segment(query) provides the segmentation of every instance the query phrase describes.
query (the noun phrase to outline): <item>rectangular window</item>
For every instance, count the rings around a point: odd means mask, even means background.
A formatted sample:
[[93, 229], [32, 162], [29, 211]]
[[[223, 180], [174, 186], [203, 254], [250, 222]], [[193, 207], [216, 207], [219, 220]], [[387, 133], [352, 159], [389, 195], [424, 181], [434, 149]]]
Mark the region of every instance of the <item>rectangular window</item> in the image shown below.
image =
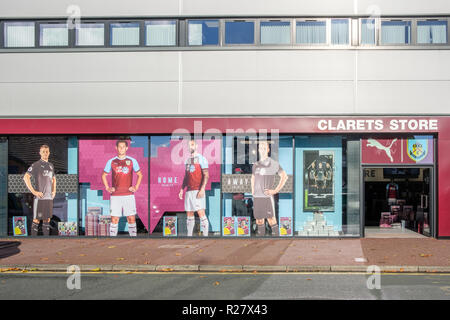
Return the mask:
[[252, 21], [225, 21], [225, 44], [254, 44], [255, 37], [254, 22]]
[[146, 46], [176, 46], [176, 20], [170, 21], [164, 21], [145, 21], [146, 41]]
[[447, 43], [447, 21], [431, 20], [427, 20], [423, 21], [417, 21], [417, 43], [422, 44], [443, 44]]
[[375, 29], [376, 31], [375, 19], [362, 19], [361, 22], [361, 44], [366, 45], [375, 45]]
[[140, 26], [138, 22], [131, 22], [129, 23], [111, 23], [110, 28], [111, 46], [138, 46], [140, 42]]
[[262, 21], [260, 24], [260, 38], [261, 44], [291, 44], [291, 33], [290, 22], [284, 21]]
[[331, 43], [334, 45], [344, 45], [349, 44], [349, 20], [347, 19], [332, 19], [331, 22]]
[[297, 21], [296, 26], [296, 44], [326, 44], [327, 40], [326, 39], [326, 21], [306, 20], [308, 21]]
[[83, 23], [76, 26], [76, 46], [104, 46], [104, 23]]
[[192, 20], [188, 22], [188, 41], [189, 45], [219, 45], [219, 20]]
[[411, 40], [411, 21], [393, 20], [389, 21], [381, 21], [381, 44], [409, 44]]
[[11, 48], [16, 47], [35, 47], [35, 22], [6, 22], [4, 25], [4, 31], [5, 47]]
[[39, 29], [40, 27], [40, 46], [68, 46], [68, 25], [64, 23], [47, 23], [43, 24], [40, 24]]

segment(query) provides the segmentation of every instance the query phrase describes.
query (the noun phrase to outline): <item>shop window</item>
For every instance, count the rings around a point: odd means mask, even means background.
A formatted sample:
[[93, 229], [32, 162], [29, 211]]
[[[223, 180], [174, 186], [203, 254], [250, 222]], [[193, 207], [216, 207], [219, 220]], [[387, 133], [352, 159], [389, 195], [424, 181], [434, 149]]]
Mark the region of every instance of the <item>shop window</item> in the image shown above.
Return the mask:
[[308, 20], [304, 21], [296, 21], [296, 44], [327, 44], [326, 27], [326, 21], [312, 20]]
[[77, 25], [76, 26], [76, 46], [104, 46], [104, 23], [82, 23]]
[[79, 140], [79, 154], [80, 212], [81, 218], [80, 233], [88, 236], [140, 236], [148, 234], [148, 158], [149, 154], [148, 145], [148, 136], [118, 136], [116, 137], [85, 137]]
[[395, 20], [386, 20], [381, 22], [381, 44], [410, 44], [411, 40], [411, 21]]
[[110, 40], [112, 46], [138, 46], [140, 43], [140, 26], [139, 22], [131, 22], [127, 23], [110, 23]]
[[39, 25], [40, 37], [39, 35], [40, 46], [48, 46], [55, 47], [68, 46], [68, 28], [67, 24], [63, 23], [43, 23]]
[[9, 235], [20, 236], [28, 235], [71, 236], [78, 236], [78, 226], [77, 195], [78, 191], [77, 162], [77, 139], [73, 137], [52, 136], [50, 137], [40, 136], [32, 137], [9, 137], [8, 145], [8, 215]]
[[35, 22], [4, 22], [4, 39], [5, 47], [9, 48], [22, 47], [35, 47]]
[[225, 237], [256, 236], [293, 236], [293, 196], [292, 192], [293, 170], [293, 156], [292, 137], [286, 136], [268, 138], [263, 136], [250, 135], [252, 136], [227, 136], [224, 148], [225, 162], [223, 170], [222, 183], [223, 204], [222, 233]]
[[244, 21], [237, 20], [233, 21], [225, 21], [225, 44], [231, 45], [236, 44], [254, 44], [255, 40], [255, 23], [252, 21]]
[[417, 44], [447, 44], [447, 33], [448, 35], [447, 26], [448, 24], [446, 20], [427, 20], [423, 21], [417, 21]]
[[150, 181], [150, 225], [149, 230], [152, 235], [168, 237], [187, 236], [191, 237], [220, 236], [220, 191], [221, 157], [221, 137], [207, 138], [192, 138], [185, 136], [151, 136]]
[[6, 236], [8, 232], [7, 228], [8, 224], [7, 206], [8, 200], [7, 184], [8, 172], [8, 143], [6, 138], [0, 136], [0, 236]]
[[290, 22], [286, 21], [261, 21], [260, 26], [260, 44], [291, 44], [291, 26]]
[[190, 46], [203, 45], [219, 45], [219, 20], [189, 20], [188, 23], [188, 42]]
[[177, 25], [175, 20], [154, 20], [150, 21], [145, 21], [145, 32], [146, 46], [176, 46], [176, 27]]
[[345, 45], [349, 44], [349, 34], [350, 36], [349, 20], [347, 19], [332, 19], [331, 22], [331, 43], [334, 45]]

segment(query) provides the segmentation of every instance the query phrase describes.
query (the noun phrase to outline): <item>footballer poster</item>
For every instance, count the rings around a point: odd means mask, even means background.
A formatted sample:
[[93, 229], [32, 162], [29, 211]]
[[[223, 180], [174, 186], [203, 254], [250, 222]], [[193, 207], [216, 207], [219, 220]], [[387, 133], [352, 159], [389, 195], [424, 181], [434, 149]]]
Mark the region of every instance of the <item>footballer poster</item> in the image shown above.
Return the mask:
[[226, 236], [234, 236], [236, 235], [235, 230], [235, 218], [233, 217], [223, 217], [223, 235]]
[[303, 156], [304, 162], [303, 167], [304, 177], [303, 181], [304, 211], [334, 211], [334, 174], [335, 170], [334, 165], [334, 151], [324, 150], [305, 150]]
[[238, 236], [250, 236], [250, 218], [248, 217], [237, 217], [237, 221], [236, 222], [237, 224]]
[[164, 217], [164, 222], [163, 220], [164, 226], [164, 236], [177, 236], [177, 217]]
[[279, 229], [280, 227], [280, 236], [292, 236], [292, 219], [289, 217], [281, 217], [280, 220]]
[[14, 216], [13, 219], [13, 224], [14, 236], [27, 236], [27, 223], [26, 225], [27, 217], [25, 216]]

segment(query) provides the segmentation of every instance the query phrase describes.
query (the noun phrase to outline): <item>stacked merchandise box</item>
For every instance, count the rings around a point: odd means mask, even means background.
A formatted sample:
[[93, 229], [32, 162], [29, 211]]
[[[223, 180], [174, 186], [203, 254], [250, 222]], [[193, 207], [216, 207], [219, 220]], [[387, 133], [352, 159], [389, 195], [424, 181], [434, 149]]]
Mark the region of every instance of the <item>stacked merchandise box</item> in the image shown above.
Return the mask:
[[99, 215], [98, 228], [98, 236], [110, 236], [110, 232], [111, 216], [107, 215], [101, 215], [100, 217]]
[[88, 207], [88, 211], [86, 217], [85, 235], [88, 236], [96, 236], [98, 235], [98, 231], [99, 217], [101, 216], [102, 212], [102, 208], [100, 207]]

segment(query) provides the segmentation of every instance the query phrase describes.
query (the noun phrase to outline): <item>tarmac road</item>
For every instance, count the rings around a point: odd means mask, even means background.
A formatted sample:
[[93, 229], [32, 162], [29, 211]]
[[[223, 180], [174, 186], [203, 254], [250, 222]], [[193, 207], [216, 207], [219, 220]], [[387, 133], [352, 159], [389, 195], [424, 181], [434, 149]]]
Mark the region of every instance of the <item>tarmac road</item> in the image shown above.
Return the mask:
[[386, 300], [405, 299], [409, 300], [422, 299], [430, 299], [435, 300], [450, 299], [450, 274], [380, 274], [380, 289], [369, 290], [367, 286], [368, 275], [361, 273], [204, 273], [197, 272], [193, 273], [81, 273], [80, 278], [81, 289], [68, 290], [67, 285], [68, 274], [35, 272], [23, 273], [5, 272], [0, 275], [0, 300], [29, 299], [41, 299], [45, 300], [74, 299], [86, 300], [97, 299], [136, 299], [165, 300], [256, 300], [301, 299], [368, 300], [381, 299]]

